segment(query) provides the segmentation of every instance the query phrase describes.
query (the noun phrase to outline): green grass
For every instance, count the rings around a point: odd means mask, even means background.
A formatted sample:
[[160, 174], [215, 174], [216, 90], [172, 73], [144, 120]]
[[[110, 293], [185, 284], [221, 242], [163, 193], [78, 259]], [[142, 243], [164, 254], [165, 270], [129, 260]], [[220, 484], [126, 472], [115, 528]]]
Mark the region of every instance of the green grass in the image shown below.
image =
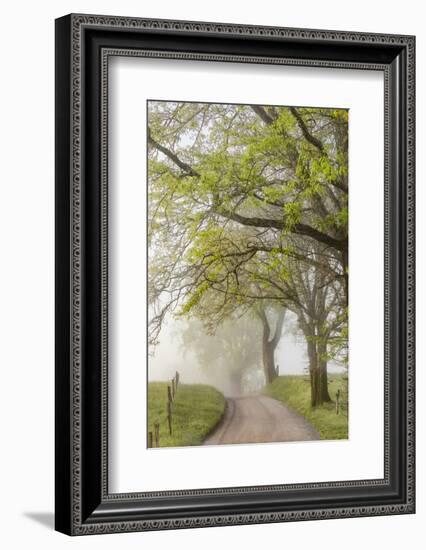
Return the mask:
[[[332, 402], [324, 404], [313, 409], [310, 404], [310, 385], [308, 376], [298, 375], [293, 375], [281, 376], [277, 378], [265, 388], [264, 392], [268, 395], [284, 403], [305, 417], [315, 428], [319, 433], [321, 439], [329, 440], [344, 439], [348, 439], [348, 418], [346, 410], [346, 404], [348, 397], [348, 381], [346, 375], [338, 374], [331, 374], [329, 377], [329, 392]], [[341, 398], [344, 404], [338, 415], [336, 414], [335, 401], [335, 396], [338, 389], [341, 391]]]
[[166, 409], [167, 403], [167, 382], [150, 382], [148, 386], [148, 431], [154, 432], [154, 423], [158, 421], [160, 428], [159, 447], [168, 447], [200, 445], [221, 419], [225, 409], [225, 397], [213, 387], [205, 385], [191, 385], [179, 384], [172, 407], [172, 435], [169, 434]]

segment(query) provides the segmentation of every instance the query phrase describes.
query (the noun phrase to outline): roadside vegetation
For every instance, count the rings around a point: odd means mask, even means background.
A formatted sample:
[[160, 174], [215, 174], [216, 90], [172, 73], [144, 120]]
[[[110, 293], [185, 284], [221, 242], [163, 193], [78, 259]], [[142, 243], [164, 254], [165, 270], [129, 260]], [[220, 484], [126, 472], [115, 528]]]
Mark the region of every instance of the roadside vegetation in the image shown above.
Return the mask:
[[[347, 410], [348, 392], [348, 378], [346, 374], [329, 374], [328, 389], [330, 395], [333, 401], [326, 402], [316, 407], [311, 407], [311, 397], [309, 376], [300, 375], [291, 375], [281, 376], [277, 378], [270, 384], [265, 387], [264, 393], [273, 398], [282, 402], [306, 418], [314, 427], [319, 432], [321, 439], [329, 440], [348, 439], [348, 414]], [[336, 407], [335, 398], [338, 390], [340, 390], [341, 406], [339, 410], [339, 414], [336, 414]]]
[[148, 386], [148, 431], [154, 432], [154, 424], [158, 422], [159, 426], [159, 447], [175, 447], [200, 445], [222, 418], [225, 408], [225, 399], [221, 392], [210, 386], [197, 384], [180, 384], [172, 405], [172, 432], [170, 436], [167, 415], [167, 382], [150, 382]]

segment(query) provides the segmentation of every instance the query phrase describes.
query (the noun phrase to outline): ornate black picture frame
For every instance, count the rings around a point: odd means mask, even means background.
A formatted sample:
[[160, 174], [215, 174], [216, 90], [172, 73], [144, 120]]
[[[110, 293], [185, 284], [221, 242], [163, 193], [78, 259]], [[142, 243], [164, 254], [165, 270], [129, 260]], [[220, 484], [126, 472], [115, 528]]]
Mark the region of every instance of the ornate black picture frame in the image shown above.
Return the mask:
[[[414, 494], [414, 270], [415, 40], [413, 36], [389, 35], [206, 23], [72, 14], [56, 20], [56, 426], [56, 529], [70, 535], [78, 535], [134, 531], [415, 513]], [[382, 71], [384, 75], [385, 159], [385, 388], [384, 479], [287, 485], [237, 487], [146, 493], [114, 494], [108, 493], [107, 442], [108, 427], [107, 280], [107, 128], [108, 116], [107, 83], [108, 58], [115, 55], [160, 58], [280, 64]]]

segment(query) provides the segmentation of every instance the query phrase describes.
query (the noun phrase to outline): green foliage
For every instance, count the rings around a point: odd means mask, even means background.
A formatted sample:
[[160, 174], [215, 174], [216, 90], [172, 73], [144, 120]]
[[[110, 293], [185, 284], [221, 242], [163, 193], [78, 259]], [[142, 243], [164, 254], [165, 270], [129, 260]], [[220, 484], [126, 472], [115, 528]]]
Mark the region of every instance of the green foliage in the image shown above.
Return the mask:
[[344, 404], [341, 408], [340, 412], [337, 416], [335, 402], [325, 403], [312, 409], [310, 402], [310, 386], [309, 377], [300, 375], [291, 375], [281, 376], [277, 378], [269, 385], [264, 390], [267, 395], [282, 402], [290, 407], [306, 418], [315, 428], [319, 433], [321, 439], [328, 440], [348, 439], [348, 417], [346, 407], [346, 403], [348, 399], [348, 380], [347, 375], [337, 374], [329, 374], [329, 393], [332, 399], [334, 399], [338, 389], [341, 393], [341, 399]]
[[[294, 255], [305, 273], [313, 268], [327, 273], [327, 281], [335, 286], [326, 299], [327, 305], [333, 300], [332, 311], [341, 307], [333, 295], [343, 295], [342, 273], [346, 266], [341, 257], [348, 235], [347, 155], [348, 111], [339, 109], [271, 107], [261, 106], [268, 123], [249, 105], [204, 104], [153, 101], [148, 105], [148, 122], [151, 136], [161, 147], [149, 146], [149, 225], [149, 304], [158, 304], [167, 299], [167, 313], [187, 317], [196, 316], [212, 326], [256, 306], [256, 301], [302, 309], [303, 294], [296, 283], [290, 260]], [[160, 314], [156, 319], [157, 336], [162, 317]], [[319, 241], [312, 237], [319, 233], [322, 237]]]
[[302, 205], [297, 202], [289, 202], [284, 205], [285, 219], [286, 223], [286, 227], [290, 232], [296, 224], [300, 223], [302, 210]]
[[148, 387], [148, 431], [154, 432], [154, 423], [158, 422], [160, 426], [160, 447], [175, 447], [200, 445], [221, 419], [225, 409], [225, 397], [213, 387], [202, 385], [191, 385], [179, 384], [172, 407], [172, 435], [170, 436], [168, 427], [166, 406], [167, 402], [167, 382], [149, 382]]

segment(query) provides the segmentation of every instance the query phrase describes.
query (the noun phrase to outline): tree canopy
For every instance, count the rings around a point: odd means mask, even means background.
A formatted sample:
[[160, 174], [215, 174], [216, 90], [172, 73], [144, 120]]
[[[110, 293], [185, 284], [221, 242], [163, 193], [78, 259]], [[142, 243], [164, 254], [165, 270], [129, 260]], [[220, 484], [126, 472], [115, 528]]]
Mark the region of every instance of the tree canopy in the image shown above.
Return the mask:
[[150, 345], [156, 345], [163, 320], [169, 314], [199, 317], [210, 332], [231, 315], [289, 308], [296, 312], [301, 324], [315, 321], [314, 337], [324, 336], [333, 340], [338, 354], [346, 344], [346, 324], [348, 296], [348, 110], [340, 109], [150, 101], [148, 106], [149, 262]]

